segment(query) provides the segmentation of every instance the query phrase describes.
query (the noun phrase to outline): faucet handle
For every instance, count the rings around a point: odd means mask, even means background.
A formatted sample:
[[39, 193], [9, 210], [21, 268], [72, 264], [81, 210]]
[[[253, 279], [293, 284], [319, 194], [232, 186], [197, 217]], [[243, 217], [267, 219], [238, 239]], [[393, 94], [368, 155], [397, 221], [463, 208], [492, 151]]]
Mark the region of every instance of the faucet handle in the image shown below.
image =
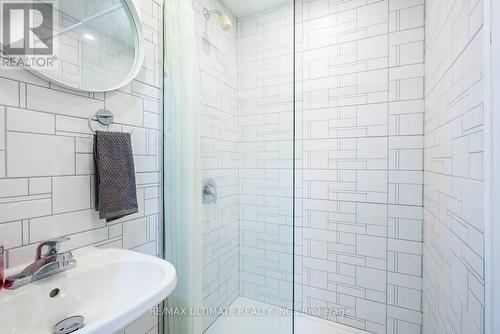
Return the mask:
[[[44, 241], [37, 246], [36, 255], [35, 261], [40, 259], [58, 254], [60, 247], [61, 243], [70, 240], [70, 238], [68, 237], [58, 237], [60, 238], [56, 238]], [[45, 248], [46, 248], [46, 252], [42, 254]]]

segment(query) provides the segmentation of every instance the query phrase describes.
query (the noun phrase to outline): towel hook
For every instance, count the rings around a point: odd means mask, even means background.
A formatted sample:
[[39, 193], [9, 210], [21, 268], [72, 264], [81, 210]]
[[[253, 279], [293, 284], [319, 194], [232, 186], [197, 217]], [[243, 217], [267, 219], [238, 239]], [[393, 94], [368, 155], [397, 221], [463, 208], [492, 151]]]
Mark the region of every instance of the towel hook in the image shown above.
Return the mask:
[[[104, 125], [108, 126], [112, 124], [114, 119], [114, 116], [112, 112], [106, 109], [99, 109], [99, 110], [88, 118], [88, 124], [89, 128], [94, 135], [96, 131], [92, 126], [92, 120], [95, 120], [101, 124]], [[132, 129], [130, 133], [131, 134], [135, 131]]]

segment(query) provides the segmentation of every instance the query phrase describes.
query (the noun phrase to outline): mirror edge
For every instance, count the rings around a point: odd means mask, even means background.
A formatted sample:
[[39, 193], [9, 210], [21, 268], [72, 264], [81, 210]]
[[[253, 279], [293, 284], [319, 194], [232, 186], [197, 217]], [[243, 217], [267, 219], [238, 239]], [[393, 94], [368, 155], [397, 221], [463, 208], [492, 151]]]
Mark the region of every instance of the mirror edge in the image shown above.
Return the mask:
[[135, 55], [134, 64], [133, 68], [122, 82], [116, 85], [106, 89], [97, 89], [93, 90], [76, 88], [57, 81], [29, 67], [24, 67], [24, 69], [36, 76], [46, 81], [62, 88], [82, 93], [103, 93], [117, 90], [132, 82], [142, 68], [144, 57], [144, 47], [142, 23], [136, 8], [132, 0], [120, 0], [123, 1], [131, 16], [132, 20], [137, 32], [137, 38], [135, 42], [137, 51]]

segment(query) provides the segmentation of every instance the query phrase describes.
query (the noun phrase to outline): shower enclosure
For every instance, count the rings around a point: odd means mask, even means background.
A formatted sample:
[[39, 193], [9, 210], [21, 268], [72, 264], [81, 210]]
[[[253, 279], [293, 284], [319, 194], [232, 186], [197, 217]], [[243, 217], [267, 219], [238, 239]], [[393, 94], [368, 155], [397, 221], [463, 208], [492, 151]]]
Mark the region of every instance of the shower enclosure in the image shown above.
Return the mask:
[[421, 307], [422, 279], [423, 106], [424, 0], [394, 1], [269, 0], [264, 1], [223, 0], [166, 1], [164, 14], [165, 132], [165, 258], [177, 266], [179, 281], [176, 289], [165, 305], [165, 334], [288, 333], [420, 333], [422, 320]]

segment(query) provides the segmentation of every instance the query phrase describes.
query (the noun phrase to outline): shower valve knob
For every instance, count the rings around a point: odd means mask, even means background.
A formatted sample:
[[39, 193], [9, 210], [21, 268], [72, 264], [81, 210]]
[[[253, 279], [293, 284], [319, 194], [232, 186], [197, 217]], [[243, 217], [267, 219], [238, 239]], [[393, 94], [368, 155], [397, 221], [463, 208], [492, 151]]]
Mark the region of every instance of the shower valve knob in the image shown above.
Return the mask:
[[212, 178], [207, 178], [203, 181], [202, 192], [202, 199], [204, 204], [209, 204], [218, 202], [217, 201], [217, 186], [215, 180]]

